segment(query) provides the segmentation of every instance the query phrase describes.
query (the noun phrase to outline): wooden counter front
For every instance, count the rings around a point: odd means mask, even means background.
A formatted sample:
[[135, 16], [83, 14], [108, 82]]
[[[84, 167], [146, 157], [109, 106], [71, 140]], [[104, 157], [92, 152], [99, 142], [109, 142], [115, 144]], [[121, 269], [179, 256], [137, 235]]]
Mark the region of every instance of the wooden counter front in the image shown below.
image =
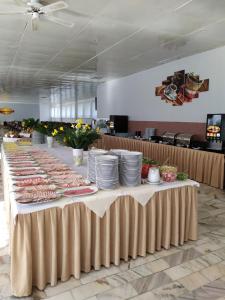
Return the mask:
[[137, 140], [133, 139], [117, 137], [113, 136], [103, 135], [101, 140], [98, 141], [97, 146], [104, 149], [109, 150], [114, 148], [121, 149], [126, 149], [134, 151], [138, 151], [143, 152], [144, 157], [145, 157], [159, 161], [161, 164], [165, 162], [169, 164], [175, 165], [178, 167], [178, 171], [183, 172], [187, 172], [190, 178], [199, 182], [204, 183], [210, 186], [217, 188], [223, 189], [224, 185], [224, 154], [217, 153], [191, 149], [161, 144], [153, 143], [146, 141]]

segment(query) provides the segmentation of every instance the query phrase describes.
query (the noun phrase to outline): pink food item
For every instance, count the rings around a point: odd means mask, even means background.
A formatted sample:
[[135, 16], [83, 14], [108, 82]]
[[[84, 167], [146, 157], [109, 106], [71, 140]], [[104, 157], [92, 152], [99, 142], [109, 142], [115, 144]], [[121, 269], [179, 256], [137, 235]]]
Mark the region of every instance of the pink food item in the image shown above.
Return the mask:
[[83, 178], [82, 175], [71, 173], [72, 174], [57, 175], [53, 175], [52, 178], [56, 180], [71, 179], [81, 179]]
[[66, 196], [74, 196], [72, 195], [76, 196], [88, 194], [93, 192], [93, 189], [89, 188], [84, 188], [82, 189], [77, 190], [73, 190], [65, 191], [64, 194]]
[[46, 172], [49, 173], [47, 174], [52, 176], [57, 175], [62, 175], [71, 174], [71, 170], [70, 169], [68, 170], [58, 170], [50, 171]]
[[20, 167], [32, 167], [36, 164], [33, 162], [23, 162], [19, 163], [10, 163], [10, 166], [15, 168]]
[[13, 176], [24, 176], [33, 175], [37, 174], [44, 173], [42, 170], [38, 169], [23, 169], [21, 170], [17, 170], [13, 172], [12, 173]]
[[174, 182], [176, 179], [176, 173], [172, 172], [163, 172], [162, 175], [163, 180], [166, 182]]
[[14, 168], [11, 168], [11, 172], [17, 172], [30, 171], [35, 172], [33, 171], [39, 170], [40, 170], [40, 169], [34, 166], [29, 167], [27, 168], [23, 168], [21, 165], [18, 169], [18, 167], [16, 168], [12, 167]]
[[7, 157], [7, 159], [11, 160], [15, 160], [19, 161], [25, 159], [29, 159], [27, 158], [31, 159], [31, 157], [29, 156], [17, 156], [13, 157]]
[[17, 190], [17, 193], [22, 193], [27, 192], [32, 193], [30, 192], [45, 191], [55, 191], [56, 189], [56, 185], [52, 184], [53, 185], [40, 185], [42, 184], [39, 185], [29, 186], [21, 188], [22, 189]]
[[25, 162], [33, 160], [29, 157], [25, 157], [23, 158], [17, 157], [19, 158], [11, 158], [7, 160], [10, 162]]
[[26, 156], [30, 156], [31, 155], [25, 152], [18, 152], [16, 153], [9, 154], [8, 152], [7, 156], [10, 157]]
[[24, 156], [28, 157], [27, 156], [31, 157], [29, 156], [31, 155], [25, 152], [24, 153], [20, 152], [16, 152], [18, 153], [8, 154], [7, 153], [7, 157], [16, 157], [14, 158], [18, 157], [22, 157], [21, 156], [23, 157]]
[[19, 187], [33, 186], [38, 185], [48, 184], [51, 183], [51, 180], [43, 177], [31, 177], [33, 178], [21, 179], [17, 179], [15, 185]]
[[32, 155], [32, 157], [34, 157], [36, 159], [52, 159], [53, 157], [47, 154], [43, 154], [45, 155]]
[[59, 163], [59, 160], [53, 159], [43, 159], [45, 160], [42, 159], [38, 160], [37, 158], [36, 160], [40, 165], [44, 164], [43, 165], [55, 164]]
[[73, 178], [73, 180], [65, 182], [66, 181], [57, 182], [57, 185], [61, 188], [68, 188], [75, 187], [86, 186], [90, 185], [90, 183], [82, 179], [78, 179], [74, 180]]
[[59, 195], [54, 191], [37, 191], [39, 192], [29, 193], [25, 192], [15, 200], [18, 202], [21, 203], [43, 202], [47, 202], [59, 198]]
[[36, 154], [36, 155], [44, 153], [47, 153], [45, 151], [41, 150], [32, 150], [28, 151], [29, 154], [34, 155]]
[[64, 171], [69, 170], [71, 169], [67, 166], [63, 164], [58, 164], [54, 165], [48, 166], [44, 166], [41, 168], [47, 172], [58, 171]]

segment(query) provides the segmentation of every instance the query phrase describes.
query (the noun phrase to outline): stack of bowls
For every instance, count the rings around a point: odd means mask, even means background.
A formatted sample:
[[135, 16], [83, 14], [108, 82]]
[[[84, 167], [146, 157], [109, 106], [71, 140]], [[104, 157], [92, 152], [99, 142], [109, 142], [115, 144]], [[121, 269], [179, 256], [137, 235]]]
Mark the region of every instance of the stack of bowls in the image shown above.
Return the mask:
[[108, 152], [102, 149], [93, 149], [88, 152], [88, 158], [87, 162], [88, 168], [88, 177], [89, 181], [95, 183], [96, 181], [96, 177], [95, 164], [95, 160], [96, 156], [103, 155], [107, 154]]
[[120, 175], [120, 181], [121, 185], [128, 186], [137, 186], [141, 184], [141, 178], [142, 162], [142, 158], [143, 154], [140, 152], [133, 152], [129, 151], [131, 152], [122, 153], [120, 157], [120, 169], [119, 167]]
[[109, 155], [99, 155], [101, 156], [96, 156], [95, 160], [96, 176], [96, 182], [97, 186], [99, 189], [108, 190], [114, 189], [118, 187], [119, 181], [118, 161], [118, 157], [117, 156]]

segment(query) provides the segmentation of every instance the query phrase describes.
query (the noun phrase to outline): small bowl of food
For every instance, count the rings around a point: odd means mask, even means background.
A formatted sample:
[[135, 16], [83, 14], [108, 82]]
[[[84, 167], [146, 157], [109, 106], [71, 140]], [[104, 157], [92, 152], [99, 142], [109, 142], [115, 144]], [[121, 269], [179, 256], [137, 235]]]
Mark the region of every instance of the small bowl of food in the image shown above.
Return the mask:
[[170, 172], [164, 172], [163, 171], [162, 176], [163, 181], [168, 182], [173, 182], [175, 181], [177, 176], [176, 173]]
[[177, 167], [166, 165], [164, 165], [160, 167], [160, 171], [163, 181], [168, 182], [174, 182], [176, 180], [177, 174]]

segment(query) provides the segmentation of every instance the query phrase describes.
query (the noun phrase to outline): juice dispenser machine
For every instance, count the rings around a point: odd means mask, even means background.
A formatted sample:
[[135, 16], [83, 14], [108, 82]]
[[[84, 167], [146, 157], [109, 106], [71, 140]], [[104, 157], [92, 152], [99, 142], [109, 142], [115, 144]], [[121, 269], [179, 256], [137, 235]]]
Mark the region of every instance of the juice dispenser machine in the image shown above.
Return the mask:
[[208, 145], [208, 149], [210, 150], [219, 151], [223, 152], [225, 149], [225, 114], [208, 114], [207, 117], [206, 134], [206, 138], [209, 144]]

